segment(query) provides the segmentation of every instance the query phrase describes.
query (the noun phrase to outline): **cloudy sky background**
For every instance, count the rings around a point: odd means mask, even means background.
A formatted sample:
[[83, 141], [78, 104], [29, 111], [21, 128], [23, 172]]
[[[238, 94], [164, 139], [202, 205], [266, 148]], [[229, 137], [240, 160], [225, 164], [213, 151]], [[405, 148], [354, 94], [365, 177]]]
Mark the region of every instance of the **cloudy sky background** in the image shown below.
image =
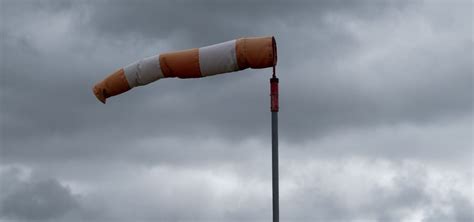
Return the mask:
[[269, 88], [270, 70], [247, 70], [236, 73], [192, 80], [164, 79], [111, 99], [104, 105], [97, 101], [90, 90], [93, 84], [111, 72], [138, 59], [167, 51], [199, 47], [247, 36], [274, 35], [277, 39], [279, 58], [277, 70], [281, 82], [280, 139], [280, 216], [282, 221], [472, 221], [474, 206], [473, 179], [473, 2], [460, 0], [352, 1], [144, 1], [29, 1], [0, 0], [0, 74], [0, 221], [271, 221], [271, 174]]

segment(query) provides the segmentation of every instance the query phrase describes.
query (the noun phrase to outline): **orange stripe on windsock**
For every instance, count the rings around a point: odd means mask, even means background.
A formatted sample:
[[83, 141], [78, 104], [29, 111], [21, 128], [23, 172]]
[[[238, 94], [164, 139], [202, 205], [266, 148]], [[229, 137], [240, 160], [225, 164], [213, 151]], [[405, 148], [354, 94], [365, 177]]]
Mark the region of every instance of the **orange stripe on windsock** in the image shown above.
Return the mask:
[[98, 100], [99, 100], [103, 103], [105, 103], [107, 98], [113, 96], [120, 94], [129, 90], [130, 90], [130, 87], [125, 76], [124, 72], [125, 71], [121, 68], [110, 75], [103, 80], [99, 82], [94, 86], [93, 91]]
[[199, 51], [196, 47], [195, 49], [186, 50], [161, 54], [159, 58], [160, 64], [161, 69], [164, 76], [167, 77], [190, 78], [195, 78], [202, 77], [201, 75], [199, 61]]

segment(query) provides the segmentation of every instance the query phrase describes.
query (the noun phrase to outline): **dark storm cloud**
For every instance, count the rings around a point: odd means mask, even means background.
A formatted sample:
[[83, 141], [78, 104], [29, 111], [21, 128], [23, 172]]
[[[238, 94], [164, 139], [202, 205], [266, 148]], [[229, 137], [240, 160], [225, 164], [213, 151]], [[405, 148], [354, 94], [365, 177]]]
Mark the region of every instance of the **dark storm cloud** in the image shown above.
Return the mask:
[[[255, 7], [246, 8], [244, 4], [214, 2], [207, 4], [144, 1], [140, 4], [125, 2], [121, 4], [82, 4], [78, 2], [53, 7], [52, 13], [38, 16], [47, 24], [63, 19], [69, 22], [64, 33], [63, 27], [50, 27], [51, 34], [66, 38], [57, 40], [66, 48], [56, 48], [51, 53], [33, 34], [17, 36], [10, 26], [6, 28], [4, 71], [2, 83], [3, 123], [7, 154], [13, 154], [29, 148], [16, 146], [27, 138], [33, 141], [46, 135], [71, 136], [81, 132], [102, 146], [97, 137], [108, 138], [122, 145], [123, 135], [142, 137], [178, 135], [208, 135], [212, 137], [225, 137], [236, 140], [267, 135], [268, 107], [267, 70], [249, 71], [238, 74], [195, 80], [162, 80], [113, 99], [105, 106], [100, 106], [91, 95], [90, 87], [107, 73], [134, 60], [155, 53], [146, 45], [157, 44], [161, 39], [177, 48], [193, 47], [226, 40], [248, 34], [275, 34], [279, 43], [280, 57], [279, 71], [282, 81], [282, 96], [281, 129], [283, 138], [298, 141], [323, 135], [335, 129], [368, 125], [391, 124], [407, 121], [427, 121], [444, 116], [464, 115], [470, 111], [472, 80], [469, 51], [470, 43], [459, 42], [447, 51], [415, 52], [405, 61], [395, 61], [389, 56], [383, 64], [373, 66], [374, 70], [365, 70], [390, 80], [374, 88], [363, 88], [365, 83], [373, 81], [363, 70], [351, 69], [353, 57], [366, 53], [357, 47], [363, 44], [344, 28], [345, 23], [335, 24], [327, 21], [327, 15], [366, 23], [371, 27], [370, 19], [377, 18], [382, 22], [391, 20], [392, 13], [403, 13], [420, 3], [404, 2], [393, 2], [357, 4], [353, 2], [321, 1], [316, 4], [301, 3], [291, 4], [282, 2], [270, 4], [262, 2], [256, 3]], [[442, 67], [434, 61], [447, 60], [452, 57], [459, 57], [458, 63]], [[175, 36], [167, 37], [168, 33], [179, 33], [186, 29], [185, 39]], [[14, 7], [13, 13], [21, 13], [21, 7]], [[404, 64], [404, 68], [399, 71], [397, 63]], [[13, 14], [11, 20], [16, 21], [20, 17]], [[51, 146], [52, 152], [57, 153], [56, 146]], [[207, 13], [213, 6], [216, 13]], [[414, 76], [413, 80], [403, 78], [408, 76]], [[268, 25], [279, 29], [264, 28]], [[29, 3], [21, 5], [33, 8]], [[187, 24], [184, 20], [197, 22]], [[210, 33], [208, 27], [216, 28]], [[153, 116], [151, 125], [148, 116]], [[72, 7], [78, 7], [77, 13]]]
[[[395, 8], [401, 8], [410, 1], [388, 1], [384, 2], [364, 1], [336, 1], [324, 0], [315, 2], [309, 1], [252, 1], [248, 0], [240, 1], [218, 1], [214, 0], [208, 1], [145, 1], [136, 2], [124, 1], [103, 1], [93, 7], [91, 21], [99, 33], [116, 36], [141, 35], [151, 38], [165, 38], [170, 36], [177, 37], [195, 44], [212, 44], [219, 41], [260, 33], [264, 26], [277, 26], [281, 24], [292, 25], [298, 25], [302, 19], [311, 19], [318, 24], [320, 17], [334, 11], [347, 13], [369, 18], [374, 17], [388, 9]], [[195, 47], [197, 46], [185, 43], [183, 47]]]
[[[76, 211], [77, 205], [93, 205], [97, 210], [82, 217], [137, 219], [138, 214], [167, 220], [197, 218], [208, 219], [253, 220], [269, 218], [270, 207], [266, 190], [245, 181], [269, 181], [268, 149], [269, 129], [268, 79], [271, 70], [248, 70], [238, 73], [193, 80], [164, 79], [111, 99], [102, 106], [91, 93], [91, 86], [110, 72], [135, 60], [158, 53], [212, 44], [244, 36], [276, 35], [280, 59], [277, 69], [281, 82], [281, 101], [280, 124], [283, 164], [290, 160], [318, 161], [322, 157], [347, 157], [384, 158], [396, 161], [411, 159], [428, 164], [435, 160], [451, 167], [464, 168], [472, 164], [472, 126], [472, 39], [471, 2], [418, 1], [319, 1], [86, 1], [1, 1], [0, 138], [0, 165], [18, 164], [33, 168], [48, 175], [37, 180], [18, 182], [18, 187], [2, 195], [2, 216], [12, 218], [54, 218]], [[470, 220], [473, 202], [454, 193], [449, 200], [434, 200], [427, 189], [430, 178], [412, 173], [398, 178], [395, 189], [375, 185], [360, 208], [347, 207], [347, 200], [336, 194], [346, 189], [330, 190], [318, 181], [305, 180], [289, 195], [282, 216], [292, 220], [313, 218], [364, 219], [397, 220], [413, 213], [410, 209], [428, 205], [426, 220]], [[246, 185], [251, 194], [235, 193], [222, 197], [214, 192], [210, 181], [217, 181], [216, 189], [231, 184]], [[177, 168], [171, 171], [140, 180], [141, 184], [129, 180], [142, 170], [152, 166]], [[84, 190], [86, 204], [79, 204], [67, 186], [61, 185], [60, 178]], [[156, 190], [141, 186], [158, 177], [160, 192], [184, 193], [174, 196], [164, 193], [150, 197]], [[211, 198], [215, 205], [205, 207], [188, 199], [188, 195], [200, 199]], [[233, 168], [220, 180], [213, 177], [214, 170], [223, 166]], [[225, 208], [222, 202], [241, 197], [239, 207]], [[142, 208], [118, 203], [143, 198]], [[33, 195], [45, 200], [48, 206], [28, 202]], [[447, 212], [436, 205], [444, 202], [455, 210]], [[306, 169], [305, 163], [287, 177]], [[191, 167], [197, 171], [173, 174]], [[9, 177], [2, 174], [3, 190]], [[182, 206], [196, 209], [183, 214]], [[423, 178], [414, 182], [407, 180], [409, 176]], [[229, 176], [234, 173], [243, 177], [242, 181]], [[200, 194], [190, 183], [199, 183]], [[329, 180], [336, 175], [317, 175]], [[158, 215], [150, 206], [159, 205]], [[204, 178], [191, 178], [194, 173]], [[172, 181], [183, 183], [178, 188]]]

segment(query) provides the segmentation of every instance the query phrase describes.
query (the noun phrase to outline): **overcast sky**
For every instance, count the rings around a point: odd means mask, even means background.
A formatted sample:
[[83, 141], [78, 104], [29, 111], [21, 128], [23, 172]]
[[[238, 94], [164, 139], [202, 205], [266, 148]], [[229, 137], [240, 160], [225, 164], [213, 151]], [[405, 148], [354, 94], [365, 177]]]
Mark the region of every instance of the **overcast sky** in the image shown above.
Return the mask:
[[299, 1], [131, 1], [28, 1], [0, 0], [0, 125], [0, 221], [271, 221], [271, 160], [269, 90], [270, 69], [250, 70], [199, 79], [163, 79], [110, 99], [103, 106], [92, 93], [92, 86], [111, 72], [141, 58], [164, 52], [204, 46], [247, 36], [275, 35], [279, 56], [277, 71], [280, 81], [280, 221], [334, 222], [339, 221], [474, 221], [473, 162], [473, 2], [468, 0], [336, 1], [327, 0]]

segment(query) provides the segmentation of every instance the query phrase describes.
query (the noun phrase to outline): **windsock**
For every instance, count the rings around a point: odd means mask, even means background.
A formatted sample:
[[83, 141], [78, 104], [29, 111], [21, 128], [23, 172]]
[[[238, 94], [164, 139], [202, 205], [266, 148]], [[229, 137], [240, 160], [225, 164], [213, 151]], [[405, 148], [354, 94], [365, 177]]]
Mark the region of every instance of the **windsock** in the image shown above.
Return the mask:
[[123, 93], [134, 87], [145, 85], [160, 79], [173, 77], [184, 78], [199, 78], [219, 74], [237, 71], [249, 68], [253, 68], [257, 69], [275, 66], [277, 61], [277, 54], [275, 38], [272, 36], [268, 37], [263, 37], [243, 38], [209, 46], [180, 51], [164, 53], [139, 60], [114, 72], [101, 81], [95, 84], [93, 91], [98, 100], [105, 104], [107, 98]]

